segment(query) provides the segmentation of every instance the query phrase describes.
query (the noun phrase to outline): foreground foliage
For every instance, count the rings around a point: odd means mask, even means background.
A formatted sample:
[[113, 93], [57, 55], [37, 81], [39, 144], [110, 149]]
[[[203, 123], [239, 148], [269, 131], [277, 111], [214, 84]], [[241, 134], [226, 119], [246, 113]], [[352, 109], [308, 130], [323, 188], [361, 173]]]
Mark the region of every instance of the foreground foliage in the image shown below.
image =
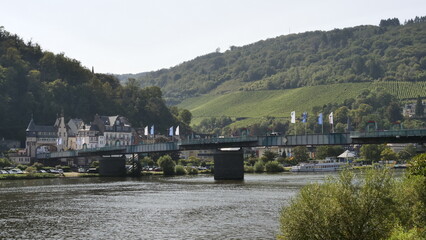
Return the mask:
[[[388, 170], [371, 170], [359, 175], [345, 171], [336, 178], [331, 178], [323, 184], [316, 183], [305, 186], [290, 204], [282, 209], [280, 220], [281, 225], [279, 239], [295, 239], [299, 240], [308, 239], [345, 239], [349, 240], [362, 239], [366, 240], [387, 239], [405, 239], [404, 237], [411, 235], [421, 237], [426, 237], [426, 199], [426, 181], [425, 176], [418, 176], [408, 175], [401, 180], [396, 180]], [[423, 239], [421, 238], [409, 238], [413, 239]]]

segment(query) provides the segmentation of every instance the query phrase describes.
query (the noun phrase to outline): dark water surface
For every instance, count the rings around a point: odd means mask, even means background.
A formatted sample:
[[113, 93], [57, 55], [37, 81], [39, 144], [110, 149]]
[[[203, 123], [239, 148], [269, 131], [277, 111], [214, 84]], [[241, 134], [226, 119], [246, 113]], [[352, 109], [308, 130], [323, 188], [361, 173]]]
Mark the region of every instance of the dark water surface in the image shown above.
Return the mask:
[[321, 182], [328, 174], [301, 174], [284, 173], [275, 175], [257, 174], [245, 174], [245, 181], [214, 181], [213, 176], [209, 175], [164, 178], [160, 177], [126, 178], [67, 178], [27, 180], [0, 181], [0, 239], [274, 239], [279, 229], [279, 211], [300, 188], [310, 182]]

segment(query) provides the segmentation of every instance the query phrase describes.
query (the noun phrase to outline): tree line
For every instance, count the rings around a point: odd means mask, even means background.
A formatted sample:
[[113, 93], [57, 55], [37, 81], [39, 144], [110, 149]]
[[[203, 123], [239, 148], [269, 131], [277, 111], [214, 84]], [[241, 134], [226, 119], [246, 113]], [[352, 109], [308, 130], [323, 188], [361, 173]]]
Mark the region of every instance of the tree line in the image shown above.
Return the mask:
[[[174, 108], [172, 112], [165, 103], [161, 89], [154, 86], [143, 88], [133, 80], [129, 80], [124, 86], [120, 84], [116, 77], [112, 75], [96, 73], [82, 66], [79, 61], [66, 57], [63, 53], [57, 54], [43, 50], [39, 45], [30, 41], [25, 43], [18, 35], [7, 32], [4, 28], [0, 26], [0, 136], [6, 139], [14, 139], [25, 140], [25, 130], [32, 116], [38, 125], [53, 125], [58, 114], [63, 112], [66, 118], [80, 118], [87, 122], [91, 122], [95, 114], [106, 115], [121, 115], [127, 117], [134, 127], [141, 127], [155, 124], [157, 129], [164, 129], [164, 133], [171, 126], [182, 125], [181, 130], [182, 134], [189, 127], [190, 119], [182, 109]], [[180, 122], [183, 116], [185, 122]]]
[[137, 79], [142, 86], [160, 86], [164, 91], [166, 100], [174, 105], [184, 99], [204, 94], [218, 94], [231, 91], [275, 90], [335, 83], [383, 81], [426, 81], [426, 45], [423, 40], [426, 36], [426, 26], [425, 17], [417, 17], [402, 24], [397, 18], [381, 20], [379, 26], [363, 26], [327, 31], [318, 31], [287, 35], [260, 41], [252, 44], [240, 47], [233, 46], [223, 53], [215, 52], [201, 56], [171, 68], [147, 73]]

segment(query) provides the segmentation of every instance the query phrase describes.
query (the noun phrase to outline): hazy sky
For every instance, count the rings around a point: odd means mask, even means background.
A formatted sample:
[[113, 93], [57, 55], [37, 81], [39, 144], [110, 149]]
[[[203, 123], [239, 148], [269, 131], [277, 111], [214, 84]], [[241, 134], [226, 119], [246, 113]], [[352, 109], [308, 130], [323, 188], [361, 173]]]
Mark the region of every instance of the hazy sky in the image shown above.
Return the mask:
[[291, 33], [349, 27], [361, 25], [378, 25], [381, 19], [397, 17], [402, 23], [407, 19], [426, 15], [426, 0], [420, 0], [283, 0], [72, 0], [0, 0], [0, 25], [10, 32], [17, 34], [26, 41], [30, 40], [39, 44], [43, 49], [57, 53], [63, 52], [67, 56], [78, 60], [87, 68], [94, 66], [96, 72], [107, 73], [135, 73], [168, 68], [201, 55], [213, 52], [218, 48], [223, 52], [231, 46], [241, 46], [261, 40]]

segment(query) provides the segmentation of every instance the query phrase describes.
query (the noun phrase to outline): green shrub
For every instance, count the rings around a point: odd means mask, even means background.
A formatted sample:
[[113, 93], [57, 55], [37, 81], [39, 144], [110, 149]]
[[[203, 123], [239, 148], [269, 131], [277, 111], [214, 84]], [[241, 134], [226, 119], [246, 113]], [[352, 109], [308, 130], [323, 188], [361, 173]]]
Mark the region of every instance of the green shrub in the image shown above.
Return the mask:
[[416, 156], [410, 161], [409, 162], [411, 166], [409, 168], [409, 173], [412, 175], [419, 175], [426, 176], [426, 153], [424, 153]]
[[20, 164], [15, 167], [23, 171], [29, 166], [26, 165]]
[[284, 169], [283, 168], [277, 161], [270, 161], [272, 162], [267, 162], [265, 165], [266, 172], [270, 173], [277, 172], [283, 172]]
[[9, 167], [12, 166], [12, 162], [9, 160], [5, 158], [0, 158], [0, 169], [5, 167]]
[[[384, 239], [424, 239], [426, 235], [424, 227], [426, 223], [426, 198], [425, 194], [426, 176], [408, 176], [402, 179], [394, 179], [389, 170], [370, 170], [358, 176], [351, 172], [347, 171], [342, 172], [339, 177], [329, 179], [323, 184], [310, 184], [302, 188], [298, 195], [291, 201], [289, 206], [284, 207], [281, 212], [280, 223], [280, 239], [340, 239], [344, 240], [361, 239], [367, 240]], [[411, 236], [423, 236], [420, 238], [408, 238]]]
[[421, 229], [415, 228], [409, 229], [408, 231], [399, 225], [398, 226], [394, 228], [392, 232], [390, 237], [386, 240], [418, 240], [425, 239], [426, 237]]
[[164, 175], [174, 175], [175, 173], [175, 163], [169, 155], [164, 155], [159, 158], [157, 162], [160, 167], [162, 168]]
[[252, 166], [244, 166], [244, 172], [249, 173], [253, 173], [254, 171], [254, 167]]
[[260, 160], [256, 162], [254, 166], [254, 172], [259, 173], [264, 172], [264, 165], [263, 161]]
[[35, 167], [31, 166], [29, 168], [28, 166], [25, 170], [26, 172], [31, 173], [35, 173], [37, 170]]
[[197, 168], [193, 167], [187, 167], [186, 170], [189, 175], [197, 175], [199, 172]]
[[36, 164], [35, 162], [32, 166], [36, 168], [38, 170], [40, 170], [45, 166], [41, 163], [36, 162]]
[[182, 165], [176, 165], [175, 170], [176, 175], [183, 175], [187, 174], [186, 170], [185, 169]]

